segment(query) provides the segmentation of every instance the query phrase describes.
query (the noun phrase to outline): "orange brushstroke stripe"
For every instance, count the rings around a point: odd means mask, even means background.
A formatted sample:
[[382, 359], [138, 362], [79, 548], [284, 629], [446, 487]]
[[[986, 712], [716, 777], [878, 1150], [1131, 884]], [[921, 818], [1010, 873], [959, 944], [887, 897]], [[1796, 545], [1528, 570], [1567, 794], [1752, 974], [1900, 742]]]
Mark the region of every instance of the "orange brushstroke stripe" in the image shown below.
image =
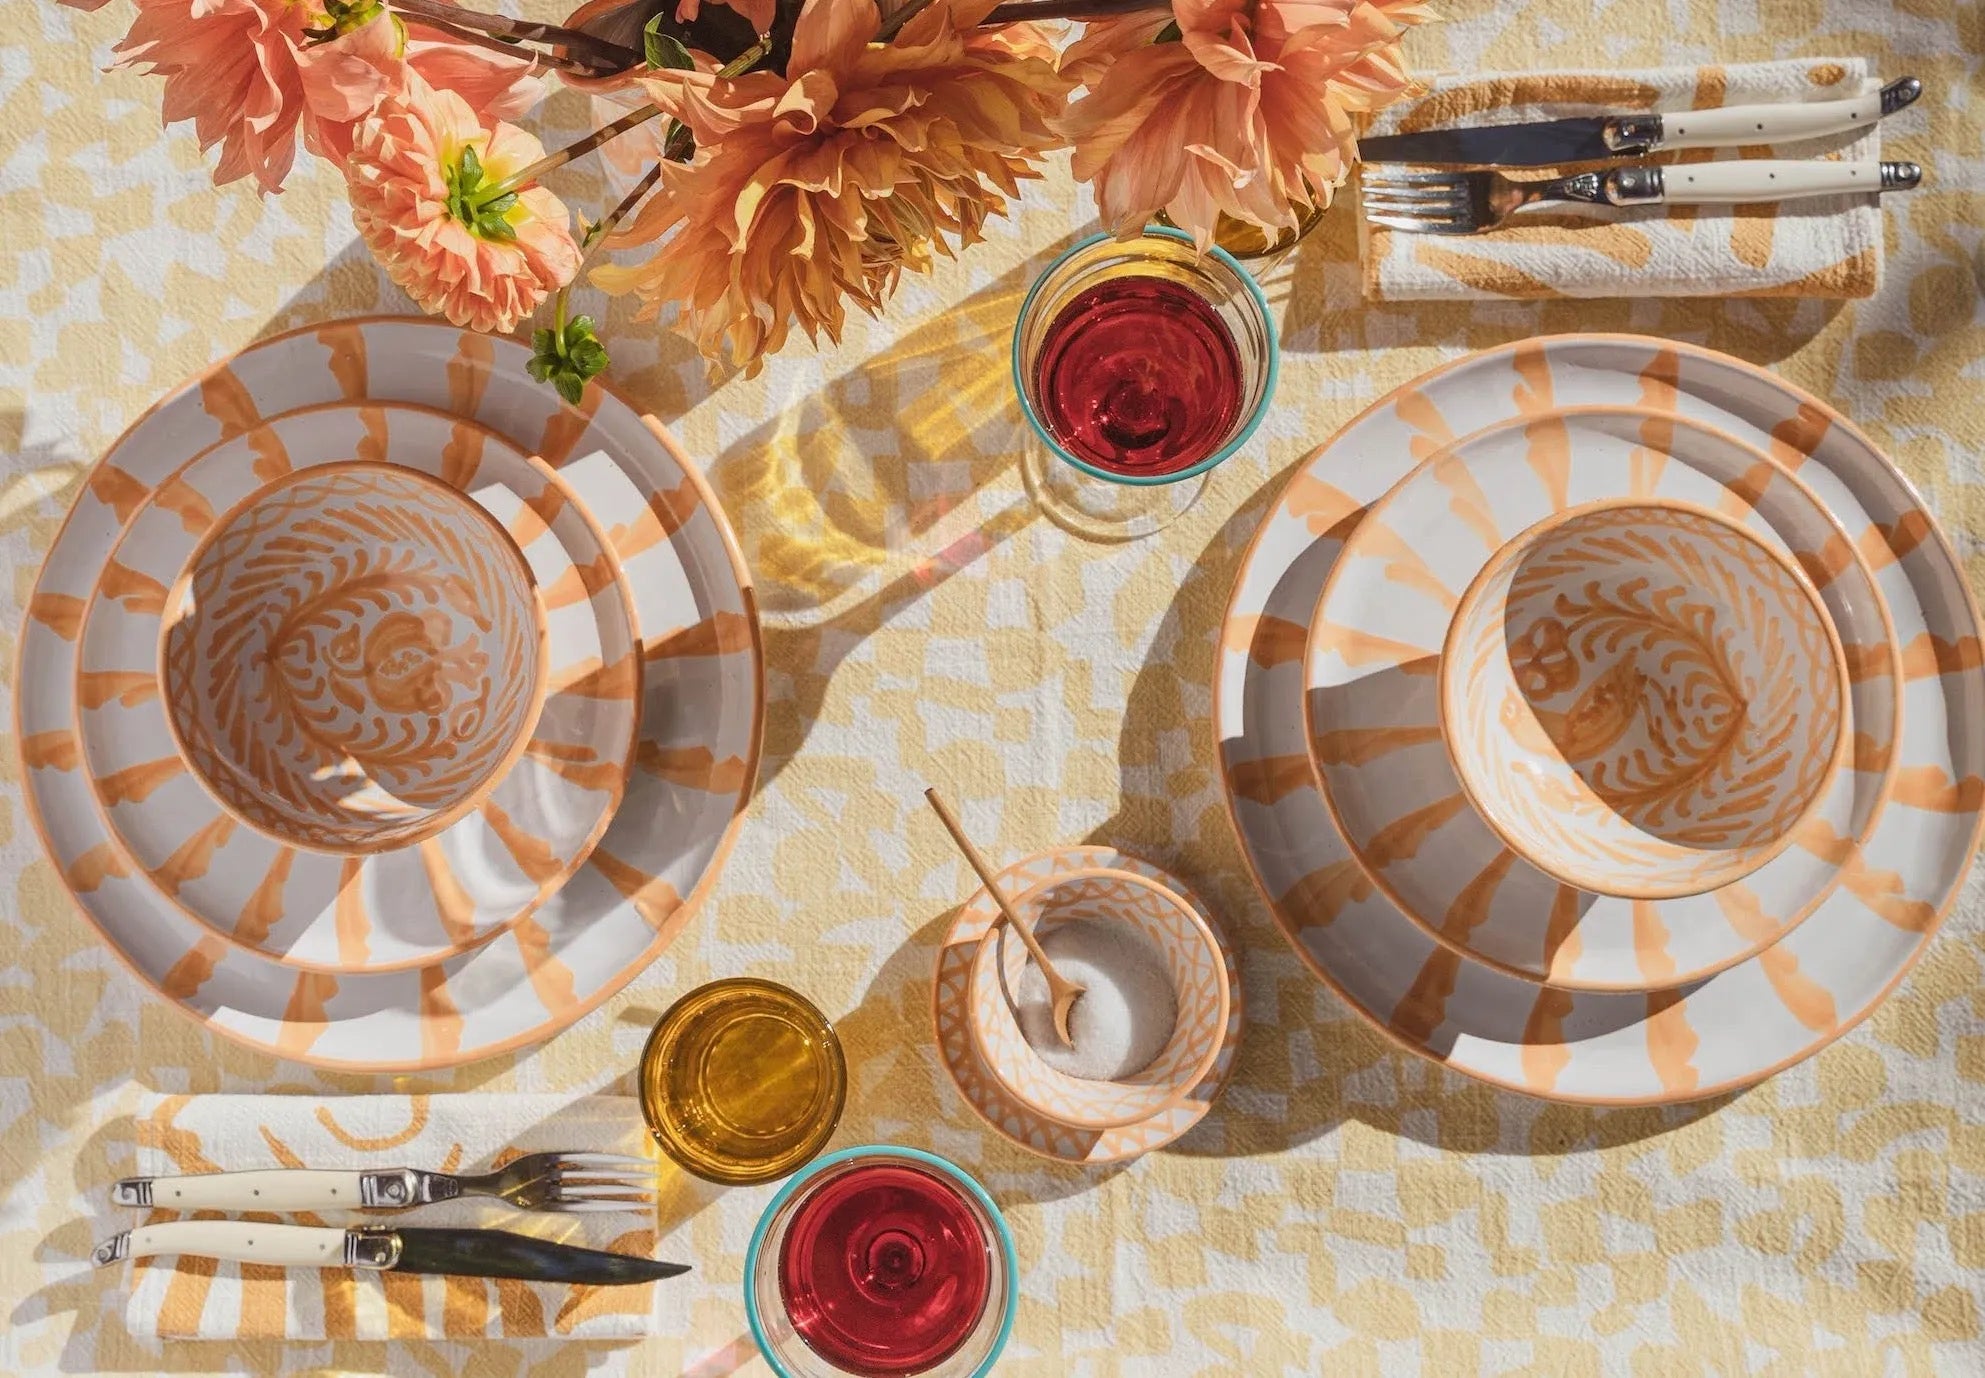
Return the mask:
[[1419, 388], [1409, 388], [1394, 402], [1394, 413], [1402, 423], [1417, 433], [1410, 442], [1409, 451], [1416, 460], [1423, 460], [1455, 439], [1454, 432], [1430, 396]]
[[251, 945], [261, 945], [285, 912], [284, 893], [296, 855], [293, 848], [284, 848], [278, 851], [263, 879], [245, 903], [236, 920], [233, 932], [238, 939]]
[[1263, 805], [1272, 805], [1296, 790], [1308, 787], [1311, 782], [1310, 766], [1306, 756], [1286, 755], [1232, 763], [1228, 770], [1230, 786], [1238, 797]]
[[1568, 428], [1561, 417], [1546, 416], [1531, 422], [1525, 427], [1526, 463], [1542, 484], [1553, 511], [1560, 511], [1569, 505], [1568, 493], [1571, 457], [1571, 446]]
[[1528, 341], [1516, 347], [1510, 363], [1522, 381], [1512, 390], [1511, 401], [1520, 414], [1544, 417], [1554, 408], [1554, 387], [1546, 350], [1540, 342]]
[[504, 810], [493, 801], [486, 801], [479, 811], [483, 820], [513, 858], [524, 875], [540, 886], [544, 886], [557, 877], [564, 868], [562, 858], [546, 843], [517, 825]]
[[1699, 1084], [1699, 1073], [1691, 1061], [1700, 1047], [1700, 1039], [1688, 1023], [1685, 1000], [1675, 991], [1649, 992], [1645, 1025], [1648, 1055], [1665, 1091], [1671, 1094], [1688, 1094]]
[[631, 652], [611, 667], [602, 667], [596, 658], [590, 657], [562, 667], [549, 683], [549, 692], [559, 695], [571, 695], [599, 700], [631, 700], [637, 695], [640, 676], [640, 660]]
[[447, 988], [447, 969], [440, 965], [430, 965], [419, 970], [419, 998], [422, 1056], [425, 1061], [435, 1061], [453, 1057], [460, 1050], [463, 1020]]
[[[592, 561], [571, 564], [550, 586], [542, 590], [543, 601], [548, 608], [560, 608], [584, 603], [615, 581], [615, 567], [610, 557], [603, 553]], [[513, 525], [511, 533], [521, 547], [530, 542], [515, 530]]]
[[[459, 490], [466, 490], [474, 481], [482, 463], [485, 440], [484, 433], [467, 422], [457, 421], [451, 426], [450, 437], [441, 452], [440, 476], [443, 482]], [[520, 546], [530, 544], [527, 539], [519, 539]]]
[[1668, 462], [1668, 453], [1637, 446], [1629, 455], [1629, 475], [1628, 496], [1642, 498], [1653, 496]]
[[218, 424], [222, 439], [228, 439], [253, 429], [261, 420], [259, 411], [248, 389], [229, 367], [221, 367], [214, 370], [201, 380], [199, 388], [203, 410]]
[[96, 709], [114, 701], [127, 708], [134, 707], [156, 696], [158, 692], [157, 673], [138, 671], [82, 671], [77, 676], [78, 704], [87, 709]]
[[1449, 509], [1455, 517], [1469, 527], [1488, 551], [1494, 551], [1504, 543], [1504, 538], [1493, 516], [1486, 494], [1473, 473], [1465, 463], [1453, 459], [1435, 463], [1430, 476], [1450, 492]]
[[369, 954], [369, 936], [371, 921], [367, 911], [362, 882], [363, 860], [358, 857], [347, 857], [341, 864], [339, 885], [334, 903], [334, 927], [340, 960], [349, 965], [362, 967]]
[[475, 905], [451, 867], [438, 839], [428, 838], [418, 843], [417, 852], [432, 893], [437, 917], [451, 942], [461, 944], [471, 941], [475, 935]]
[[128, 611], [139, 614], [162, 614], [167, 594], [166, 587], [156, 579], [112, 559], [105, 565], [100, 578], [99, 587], [103, 595], [119, 603]]
[[127, 523], [151, 493], [148, 487], [124, 470], [113, 465], [103, 464], [92, 472], [87, 482], [88, 491], [101, 503], [112, 510], [120, 524]]
[[719, 795], [736, 793], [743, 788], [747, 770], [744, 760], [734, 756], [719, 758], [705, 745], [667, 747], [644, 737], [637, 750], [636, 762], [641, 769], [679, 786]]
[[1884, 743], [1865, 732], [1855, 732], [1850, 741], [1850, 768], [1860, 772], [1878, 775], [1887, 770], [1893, 755], [1894, 746], [1893, 741]]
[[320, 327], [316, 332], [316, 338], [328, 351], [328, 367], [339, 386], [341, 395], [347, 401], [362, 400], [367, 394], [367, 349], [363, 328], [355, 322], [337, 322]]
[[1855, 566], [1856, 558], [1853, 546], [1839, 533], [1829, 534], [1820, 551], [1796, 551], [1795, 558], [1817, 588], [1823, 589], [1829, 586], [1844, 572]]
[[282, 1027], [278, 1037], [278, 1050], [286, 1056], [301, 1057], [320, 1037], [329, 1023], [325, 1007], [338, 990], [338, 979], [330, 973], [312, 971], [299, 974], [285, 1009]]
[[1547, 920], [1542, 957], [1544, 969], [1554, 975], [1568, 974], [1575, 970], [1584, 948], [1579, 928], [1581, 893], [1572, 887], [1561, 884], [1556, 890]]
[[358, 460], [376, 463], [386, 463], [390, 442], [389, 426], [385, 412], [379, 406], [361, 406], [358, 412], [365, 434], [355, 445]]
[[1934, 766], [1905, 767], [1896, 772], [1891, 799], [1919, 809], [1954, 814], [1972, 813], [1985, 806], [1985, 781], [1977, 777], [1968, 777], [1956, 782], [1942, 769]]
[[182, 478], [175, 477], [162, 486], [154, 499], [154, 505], [178, 516], [183, 529], [190, 535], [199, 536], [211, 527], [217, 516], [208, 500]]
[[1893, 871], [1872, 869], [1858, 853], [1842, 870], [1842, 885], [1859, 900], [1886, 922], [1903, 931], [1918, 934], [1926, 932], [1937, 922], [1935, 905], [1908, 897], [1902, 876]]
[[733, 612], [717, 612], [707, 619], [692, 625], [669, 630], [644, 639], [642, 658], [650, 663], [673, 658], [721, 655], [748, 650], [751, 644], [751, 621], [745, 615]]
[[407, 1096], [408, 1122], [404, 1128], [377, 1135], [365, 1135], [346, 1128], [337, 1121], [329, 1107], [321, 1104], [315, 1108], [314, 1118], [330, 1137], [342, 1145], [358, 1153], [378, 1153], [402, 1147], [415, 1141], [427, 1128], [431, 1112], [430, 1096], [415, 1092]]
[[1424, 659], [1438, 654], [1438, 648], [1429, 648], [1388, 638], [1360, 629], [1320, 622], [1317, 633], [1320, 638], [1327, 638], [1328, 643], [1346, 665], [1356, 667], [1377, 664], [1403, 664]]
[[1496, 892], [1516, 861], [1514, 854], [1504, 849], [1459, 891], [1440, 922], [1440, 933], [1456, 942], [1464, 943], [1489, 917]]
[[1811, 854], [1835, 865], [1843, 864], [1849, 855], [1856, 850], [1857, 844], [1853, 838], [1837, 832], [1824, 818], [1814, 815], [1804, 820], [1794, 831], [1794, 844]]
[[94, 893], [108, 878], [129, 878], [130, 871], [122, 854], [109, 841], [92, 847], [81, 854], [70, 863], [64, 874], [70, 888], [78, 894]]
[[1573, 1007], [1573, 998], [1570, 993], [1553, 987], [1541, 987], [1526, 1024], [1520, 1058], [1525, 1084], [1533, 1090], [1546, 1092], [1552, 1090], [1571, 1059], [1571, 1051], [1563, 1040], [1563, 1021]]
[[1868, 645], [1843, 641], [1843, 650], [1850, 679], [1857, 683], [1892, 676], [1895, 670], [1895, 661], [1888, 644]]
[[1771, 429], [1771, 456], [1789, 470], [1795, 472], [1810, 458], [1830, 428], [1830, 422], [1825, 414], [1811, 404], [1802, 402], [1796, 414]]
[[1400, 817], [1376, 832], [1364, 848], [1369, 864], [1381, 870], [1416, 857], [1422, 845], [1466, 807], [1465, 799], [1458, 793], [1424, 806]]
[[1308, 634], [1307, 626], [1276, 616], [1263, 614], [1236, 617], [1223, 630], [1223, 644], [1226, 650], [1246, 653], [1258, 665], [1266, 669], [1302, 659]]
[[1343, 540], [1364, 512], [1365, 508], [1339, 489], [1304, 470], [1291, 480], [1283, 503], [1291, 517], [1303, 521], [1307, 530], [1314, 536]]
[[[1677, 400], [1681, 367], [1679, 353], [1671, 349], [1660, 349], [1654, 354], [1639, 376], [1641, 380], [1641, 406], [1665, 413], [1669, 411]], [[1672, 439], [1672, 422], [1668, 422], [1659, 439], [1643, 430], [1643, 441], [1651, 448], [1668, 453], [1667, 441]], [[1646, 425], [1654, 425], [1651, 418]]]
[[650, 928], [660, 933], [681, 908], [681, 897], [671, 884], [617, 858], [601, 846], [594, 851], [589, 863], [620, 895], [631, 903]]
[[1347, 905], [1363, 902], [1371, 897], [1375, 888], [1369, 877], [1354, 859], [1348, 858], [1311, 872], [1294, 883], [1282, 896], [1278, 907], [1296, 918], [1298, 927], [1327, 926], [1337, 918]]
[[571, 1008], [576, 1001], [574, 977], [568, 967], [552, 955], [550, 934], [533, 917], [528, 916], [518, 921], [512, 931], [533, 989], [547, 1012], [556, 1015]]
[[1417, 589], [1445, 610], [1452, 611], [1458, 598], [1426, 563], [1420, 552], [1383, 522], [1373, 521], [1364, 525], [1359, 532], [1368, 554], [1385, 561], [1387, 579], [1391, 582]]
[[1384, 756], [1416, 746], [1441, 741], [1442, 734], [1438, 725], [1332, 729], [1313, 736], [1312, 743], [1318, 761], [1323, 764], [1362, 767]]
[[455, 357], [448, 361], [448, 410], [458, 416], [474, 417], [482, 407], [483, 389], [489, 386], [491, 360], [496, 359], [496, 347], [486, 338], [469, 329], [455, 337]]
[[1411, 1042], [1423, 1044], [1445, 1020], [1446, 1005], [1453, 992], [1461, 961], [1459, 954], [1445, 947], [1436, 947], [1430, 954], [1410, 987], [1394, 1009], [1388, 1022], [1393, 1030]]
[[151, 873], [158, 887], [168, 895], [176, 896], [185, 883], [207, 875], [217, 850], [231, 837], [235, 825], [233, 819], [225, 814], [220, 814], [198, 829]]
[[283, 443], [271, 427], [259, 427], [248, 434], [246, 442], [257, 457], [251, 466], [251, 472], [264, 483], [271, 482], [292, 472], [293, 465]]
[[28, 735], [21, 740], [21, 753], [24, 765], [29, 769], [50, 768], [63, 771], [74, 770], [80, 763], [80, 744], [75, 734], [70, 730], [59, 729]]
[[160, 990], [169, 999], [183, 1001], [192, 998], [206, 981], [210, 979], [226, 949], [221, 940], [214, 936], [205, 936], [169, 967], [160, 980]]
[[[1652, 985], [1672, 981], [1677, 965], [1668, 950], [1670, 933], [1661, 920], [1658, 907], [1650, 901], [1636, 899], [1631, 906], [1631, 927], [1637, 965], [1644, 978]], [[1726, 891], [1742, 887], [1725, 887]]]
[[1976, 637], [1965, 637], [1949, 642], [1925, 631], [1902, 649], [1903, 678], [1912, 681], [1943, 674], [1978, 670], [1982, 661], [1980, 642]]
[[96, 778], [96, 783], [106, 803], [112, 805], [125, 802], [142, 802], [160, 787], [183, 774], [186, 768], [181, 759], [175, 756], [134, 765]]
[[580, 788], [600, 792], [614, 792], [622, 787], [625, 776], [623, 766], [617, 762], [602, 761], [591, 748], [580, 745], [549, 742], [535, 739], [526, 746], [526, 754], [539, 764]]
[[85, 601], [69, 595], [44, 592], [33, 595], [30, 601], [28, 613], [30, 619], [43, 625], [64, 641], [74, 642], [79, 632], [85, 608]]
[[598, 387], [587, 386], [577, 407], [562, 405], [547, 420], [538, 449], [538, 456], [547, 464], [554, 468], [562, 467], [570, 458], [573, 450], [588, 428], [604, 397], [604, 390]]

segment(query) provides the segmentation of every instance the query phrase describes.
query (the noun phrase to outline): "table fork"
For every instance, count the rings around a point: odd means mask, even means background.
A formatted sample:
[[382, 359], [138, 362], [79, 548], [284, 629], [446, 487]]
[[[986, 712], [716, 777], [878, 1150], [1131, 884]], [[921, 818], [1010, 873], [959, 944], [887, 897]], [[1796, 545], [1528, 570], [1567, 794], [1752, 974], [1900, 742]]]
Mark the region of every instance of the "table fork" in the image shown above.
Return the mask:
[[358, 1171], [283, 1169], [121, 1179], [110, 1189], [113, 1204], [143, 1208], [285, 1212], [336, 1209], [395, 1211], [471, 1195], [497, 1197], [523, 1210], [570, 1212], [601, 1211], [647, 1211], [656, 1199], [655, 1163], [644, 1158], [597, 1152], [540, 1152], [523, 1156], [486, 1174], [449, 1174], [410, 1168]]
[[1494, 171], [1405, 173], [1366, 167], [1362, 185], [1362, 206], [1368, 222], [1414, 233], [1466, 235], [1492, 230], [1521, 210], [1544, 204], [1579, 203], [1615, 208], [1660, 204], [1730, 204], [1779, 201], [1820, 196], [1910, 189], [1921, 183], [1921, 167], [1910, 162], [1737, 160], [1682, 164], [1632, 164], [1545, 180], [1519, 181]]

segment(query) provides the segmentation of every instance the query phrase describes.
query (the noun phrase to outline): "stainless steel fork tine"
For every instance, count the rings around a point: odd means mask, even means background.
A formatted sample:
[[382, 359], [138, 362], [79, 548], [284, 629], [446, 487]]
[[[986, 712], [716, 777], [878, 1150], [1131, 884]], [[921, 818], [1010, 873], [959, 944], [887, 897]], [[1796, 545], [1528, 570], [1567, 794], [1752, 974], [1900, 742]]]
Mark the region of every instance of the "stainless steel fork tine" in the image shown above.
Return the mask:
[[1362, 192], [1362, 198], [1368, 204], [1376, 201], [1397, 202], [1407, 204], [1458, 202], [1466, 198], [1466, 188], [1460, 185], [1448, 187], [1421, 187], [1415, 188], [1384, 186], [1366, 186]]
[[652, 1173], [657, 1167], [655, 1160], [637, 1156], [604, 1152], [573, 1152], [550, 1154], [554, 1166], [585, 1165], [619, 1167]]
[[1368, 215], [1384, 213], [1435, 218], [1456, 218], [1468, 214], [1468, 203], [1460, 201], [1424, 202], [1401, 202], [1368, 199], [1361, 204]]
[[1439, 234], [1462, 235], [1474, 233], [1476, 228], [1472, 222], [1453, 220], [1437, 220], [1408, 216], [1373, 214], [1365, 216], [1369, 223], [1410, 232]]
[[607, 1187], [619, 1190], [654, 1192], [657, 1183], [651, 1178], [592, 1172], [578, 1174], [562, 1173], [554, 1175], [550, 1180], [550, 1185], [555, 1189]]
[[552, 1196], [567, 1199], [633, 1198], [653, 1199], [657, 1193], [622, 1184], [604, 1183], [590, 1183], [573, 1185], [563, 1185], [553, 1189]]
[[1364, 185], [1389, 184], [1412, 186], [1443, 184], [1459, 184], [1462, 180], [1461, 175], [1451, 172], [1432, 171], [1415, 173], [1397, 172], [1389, 169], [1374, 172], [1368, 164], [1363, 177]]
[[624, 1202], [614, 1201], [564, 1200], [555, 1199], [546, 1202], [538, 1209], [560, 1213], [595, 1213], [616, 1212], [625, 1214], [638, 1213], [655, 1205], [652, 1199], [631, 1199]]

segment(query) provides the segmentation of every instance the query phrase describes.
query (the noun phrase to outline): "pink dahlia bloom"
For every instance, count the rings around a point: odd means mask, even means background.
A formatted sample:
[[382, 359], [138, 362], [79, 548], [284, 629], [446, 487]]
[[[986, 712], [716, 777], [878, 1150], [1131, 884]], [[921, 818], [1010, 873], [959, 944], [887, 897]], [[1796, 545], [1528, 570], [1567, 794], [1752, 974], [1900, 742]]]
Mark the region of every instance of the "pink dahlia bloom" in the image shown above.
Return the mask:
[[354, 223], [377, 259], [423, 309], [478, 332], [508, 333], [576, 274], [582, 258], [570, 231], [568, 210], [551, 192], [537, 186], [494, 200], [497, 187], [544, 156], [537, 138], [500, 120], [487, 128], [460, 94], [433, 88], [417, 74], [409, 74], [400, 90], [388, 95], [355, 129], [347, 173]]
[[1165, 24], [1162, 16], [1138, 15], [1091, 25], [1064, 58], [1063, 70], [1090, 87], [1087, 95], [1070, 106], [1063, 128], [1075, 146], [1074, 173], [1093, 182], [1103, 219], [1121, 233], [1134, 234], [1160, 210], [1206, 245], [1221, 213], [1259, 227], [1270, 236], [1296, 228], [1308, 208], [1327, 203], [1355, 159], [1356, 116], [1394, 102], [1411, 87], [1397, 42], [1405, 27], [1432, 17], [1420, 0], [1172, 0], [1177, 41], [1152, 42]]
[[[383, 9], [330, 38], [313, 38], [305, 31], [332, 26], [332, 21], [307, 0], [136, 0], [139, 16], [116, 50], [119, 67], [136, 67], [164, 78], [163, 122], [192, 119], [202, 150], [221, 149], [213, 180], [217, 185], [252, 176], [263, 192], [278, 192], [293, 164], [299, 132], [310, 151], [340, 163], [350, 152], [352, 127], [413, 71], [435, 88], [458, 91], [475, 107], [499, 118], [521, 114], [543, 94], [543, 84], [526, 60], [457, 43], [414, 37]], [[94, 7], [96, 0], [81, 0], [77, 7]]]

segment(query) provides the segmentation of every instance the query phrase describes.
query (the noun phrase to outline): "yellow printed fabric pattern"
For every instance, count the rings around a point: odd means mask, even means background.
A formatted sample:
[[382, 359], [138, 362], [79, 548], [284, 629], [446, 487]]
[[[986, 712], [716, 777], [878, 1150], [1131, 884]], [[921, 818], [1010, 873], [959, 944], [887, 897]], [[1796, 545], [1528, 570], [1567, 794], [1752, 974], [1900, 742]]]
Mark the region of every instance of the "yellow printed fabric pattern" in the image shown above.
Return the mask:
[[[1752, 1089], [1677, 1108], [1591, 1109], [1506, 1092], [1405, 1051], [1315, 979], [1258, 893], [1229, 817], [1210, 714], [1227, 606], [1248, 544], [1304, 457], [1375, 399], [1469, 350], [1578, 329], [1653, 334], [1731, 353], [1829, 401], [1884, 448], [1945, 526], [1974, 588], [1985, 588], [1985, 329], [1979, 325], [1985, 138], [1978, 10], [1943, 0], [1439, 0], [1444, 18], [1407, 36], [1419, 72], [1612, 71], [1625, 82], [1682, 62], [1822, 64], [1851, 54], [1869, 78], [1922, 77], [1929, 94], [1882, 128], [1882, 155], [1924, 164], [1924, 188], [1886, 199], [1863, 240], [1884, 259], [1880, 289], [1859, 301], [1740, 295], [1767, 279], [1707, 277], [1686, 297], [1619, 266], [1596, 299], [1368, 301], [1350, 196], [1265, 280], [1283, 339], [1279, 392], [1263, 427], [1179, 522], [1130, 547], [1081, 543], [1041, 518], [1024, 491], [1007, 347], [1026, 287], [1096, 215], [1060, 161], [965, 253], [905, 282], [882, 320], [855, 316], [839, 349], [788, 348], [757, 377], [710, 380], [692, 345], [587, 288], [576, 294], [613, 350], [615, 383], [668, 427], [708, 476], [748, 556], [761, 613], [768, 699], [759, 779], [727, 864], [691, 915], [657, 892], [650, 907], [676, 939], [624, 989], [554, 1038], [434, 1072], [322, 1071], [215, 1036], [142, 987], [74, 908], [26, 813], [17, 760], [78, 760], [73, 735], [0, 750], [0, 1372], [761, 1376], [740, 1300], [744, 1250], [772, 1189], [671, 1188], [646, 1247], [695, 1271], [653, 1289], [651, 1313], [578, 1317], [587, 1345], [527, 1339], [488, 1292], [474, 1341], [423, 1296], [420, 1333], [388, 1340], [248, 1338], [232, 1309], [193, 1312], [199, 1344], [133, 1328], [132, 1288], [165, 1288], [176, 1267], [88, 1269], [90, 1247], [140, 1218], [107, 1204], [108, 1184], [143, 1168], [133, 1130], [163, 1096], [466, 1093], [462, 1129], [364, 1153], [426, 1167], [546, 1140], [509, 1097], [631, 1096], [641, 1041], [667, 1004], [702, 980], [753, 973], [797, 987], [834, 1019], [849, 1056], [849, 1106], [832, 1147], [882, 1140], [940, 1152], [984, 1182], [1015, 1228], [1023, 1290], [1001, 1378], [1763, 1374], [1775, 1378], [1976, 1373], [1985, 1350], [1985, 898], [1975, 877], [1904, 982], [1852, 1033]], [[13, 659], [38, 567], [94, 461], [147, 406], [197, 372], [280, 330], [411, 308], [359, 246], [336, 170], [300, 163], [280, 197], [214, 185], [190, 123], [160, 130], [157, 81], [103, 70], [132, 13], [123, 0], [90, 14], [45, 0], [0, 0], [0, 457], [0, 636]], [[958, 912], [977, 885], [920, 796], [941, 787], [993, 864], [1092, 842], [1150, 860], [1192, 890], [1234, 946], [1243, 1014], [1219, 1100], [1169, 1147], [1090, 1166], [1052, 1161], [1008, 1139], [958, 1092], [934, 1027], [933, 983], [966, 977], [946, 941], [993, 915]], [[1313, 788], [1300, 707], [1306, 627], [1272, 607], [1225, 634], [1294, 685], [1283, 751], [1234, 763], [1235, 791], [1265, 803]], [[1375, 455], [1351, 455], [1289, 491], [1288, 520], [1330, 531]], [[1350, 859], [1290, 899], [1350, 930], [1378, 900]], [[590, 128], [590, 100], [560, 93], [525, 120], [550, 148]], [[1977, 647], [1908, 644], [1902, 732], [1927, 681]], [[1887, 810], [1967, 807], [1957, 783], [1903, 769]], [[608, 201], [597, 164], [556, 173], [560, 198], [596, 214]], [[746, 624], [733, 613], [679, 631], [680, 642], [740, 653]], [[201, 1142], [216, 1166], [265, 1165], [275, 1150], [261, 1136]], [[1407, 447], [1430, 456], [1472, 418], [1429, 412]], [[1923, 921], [1871, 866], [1847, 879], [1906, 923]], [[327, 1130], [270, 1128], [304, 1160], [337, 1163]], [[460, 996], [436, 1054], [476, 1037], [477, 992]], [[366, 1125], [337, 1122], [373, 1138], [405, 1132], [407, 1117]], [[421, 1060], [423, 1048], [376, 1047], [382, 1066]], [[541, 1328], [555, 1337], [566, 1298], [544, 1297]], [[1716, 1034], [1667, 1022], [1678, 1046]], [[492, 1210], [482, 1223], [546, 1225]]]

